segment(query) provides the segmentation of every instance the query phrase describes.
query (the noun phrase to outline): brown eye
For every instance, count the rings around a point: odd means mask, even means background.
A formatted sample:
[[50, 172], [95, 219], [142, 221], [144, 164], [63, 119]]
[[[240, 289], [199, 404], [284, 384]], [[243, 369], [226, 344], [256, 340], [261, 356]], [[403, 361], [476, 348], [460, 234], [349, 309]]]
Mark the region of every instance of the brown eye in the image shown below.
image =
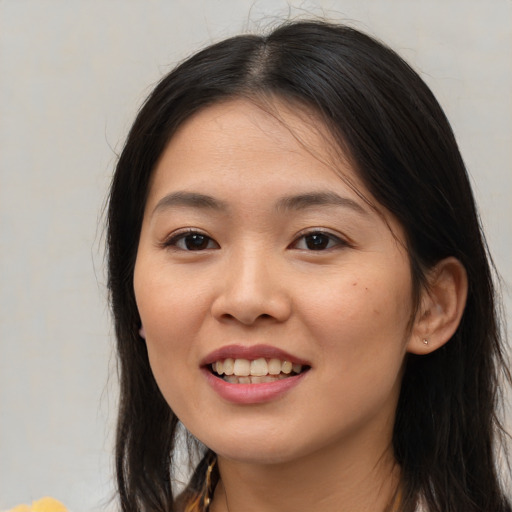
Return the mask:
[[317, 231], [318, 232], [313, 232], [303, 235], [293, 244], [293, 248], [302, 250], [319, 251], [327, 250], [339, 246], [346, 246], [348, 244], [338, 237], [327, 232]]
[[307, 248], [311, 250], [321, 250], [325, 249], [329, 246], [329, 242], [331, 242], [331, 240], [327, 235], [323, 234], [312, 234], [304, 237]]
[[207, 236], [199, 234], [191, 234], [184, 237], [183, 240], [185, 246], [187, 250], [202, 250], [208, 248], [210, 240]]
[[165, 245], [168, 247], [172, 247], [186, 251], [201, 251], [209, 249], [215, 249], [219, 248], [218, 244], [210, 237], [202, 233], [190, 231], [192, 232], [181, 233], [172, 237]]

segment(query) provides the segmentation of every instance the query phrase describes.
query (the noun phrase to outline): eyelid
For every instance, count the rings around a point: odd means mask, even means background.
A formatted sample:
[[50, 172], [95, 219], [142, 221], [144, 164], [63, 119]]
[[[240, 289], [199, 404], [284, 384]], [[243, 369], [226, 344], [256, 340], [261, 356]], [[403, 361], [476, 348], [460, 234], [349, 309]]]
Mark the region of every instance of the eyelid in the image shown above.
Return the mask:
[[215, 249], [220, 248], [219, 244], [209, 235], [205, 232], [197, 228], [188, 227], [186, 228], [181, 228], [174, 231], [165, 237], [163, 241], [159, 245], [164, 248], [169, 249], [173, 249], [180, 250], [186, 252], [203, 252], [206, 250], [210, 250], [213, 248], [208, 248], [196, 251], [189, 250], [181, 248], [177, 246], [177, 242], [184, 239], [188, 235], [199, 235], [203, 236], [207, 238], [216, 245]]
[[301, 231], [297, 234], [292, 242], [289, 247], [293, 249], [297, 245], [301, 239], [303, 239], [308, 236], [318, 234], [324, 235], [328, 237], [336, 242], [335, 246], [325, 249], [322, 251], [312, 251], [308, 249], [298, 249], [301, 250], [306, 250], [310, 252], [324, 252], [328, 251], [337, 247], [352, 247], [353, 245], [347, 237], [340, 234], [336, 234], [329, 230], [325, 228], [308, 228]]

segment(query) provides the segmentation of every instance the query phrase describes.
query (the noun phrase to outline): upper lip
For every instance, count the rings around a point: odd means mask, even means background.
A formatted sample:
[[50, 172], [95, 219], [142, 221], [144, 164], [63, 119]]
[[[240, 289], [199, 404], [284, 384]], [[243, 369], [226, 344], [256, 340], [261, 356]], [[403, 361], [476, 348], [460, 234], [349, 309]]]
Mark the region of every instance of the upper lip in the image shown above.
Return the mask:
[[218, 361], [224, 360], [228, 358], [254, 360], [260, 358], [270, 359], [275, 358], [285, 361], [289, 361], [295, 364], [300, 364], [304, 366], [310, 366], [309, 362], [299, 357], [293, 355], [279, 348], [273, 346], [261, 344], [249, 346], [236, 344], [232, 344], [220, 348], [213, 351], [204, 357], [201, 362], [200, 366], [206, 366]]

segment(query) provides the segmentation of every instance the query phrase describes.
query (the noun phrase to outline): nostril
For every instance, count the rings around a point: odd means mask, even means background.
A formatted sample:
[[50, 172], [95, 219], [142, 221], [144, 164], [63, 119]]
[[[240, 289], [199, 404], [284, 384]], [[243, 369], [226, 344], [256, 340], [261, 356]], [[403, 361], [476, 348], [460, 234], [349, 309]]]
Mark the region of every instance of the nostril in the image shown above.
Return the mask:
[[246, 325], [251, 325], [257, 322], [262, 320], [266, 321], [271, 320], [274, 318], [271, 314], [263, 313], [259, 315], [255, 316], [250, 316], [244, 312], [239, 314], [223, 313], [220, 318], [225, 321], [235, 321], [240, 322]]
[[218, 294], [214, 297], [210, 307], [211, 314], [215, 319], [226, 322], [234, 320], [246, 325], [251, 325], [260, 319], [266, 323], [271, 321], [284, 322], [289, 318], [292, 308], [291, 298], [287, 292], [282, 290], [275, 290], [275, 286], [271, 286], [263, 277], [258, 279], [259, 284], [256, 288], [254, 284], [242, 282], [233, 284], [229, 280], [225, 286], [219, 289]]

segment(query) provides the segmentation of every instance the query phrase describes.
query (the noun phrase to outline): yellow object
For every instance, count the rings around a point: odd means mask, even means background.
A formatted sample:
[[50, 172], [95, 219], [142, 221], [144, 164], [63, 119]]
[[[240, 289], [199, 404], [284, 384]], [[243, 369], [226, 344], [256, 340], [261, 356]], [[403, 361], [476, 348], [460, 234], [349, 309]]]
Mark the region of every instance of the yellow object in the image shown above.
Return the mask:
[[53, 498], [49, 497], [45, 497], [33, 502], [32, 505], [31, 512], [68, 512], [67, 508], [63, 504], [57, 500]]
[[68, 510], [62, 503], [55, 499], [50, 497], [45, 497], [38, 500], [32, 502], [31, 506], [24, 504], [19, 505], [9, 510], [8, 512], [68, 512]]

